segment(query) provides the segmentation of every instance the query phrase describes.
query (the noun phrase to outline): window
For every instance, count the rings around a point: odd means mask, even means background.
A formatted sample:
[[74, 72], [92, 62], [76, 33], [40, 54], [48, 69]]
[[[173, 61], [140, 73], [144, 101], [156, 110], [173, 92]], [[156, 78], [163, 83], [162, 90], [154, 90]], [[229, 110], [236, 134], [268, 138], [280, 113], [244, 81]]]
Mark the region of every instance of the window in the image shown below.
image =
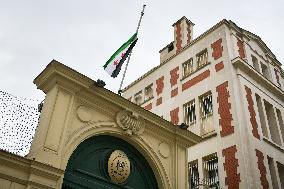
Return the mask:
[[198, 165], [198, 161], [196, 160], [192, 162], [191, 162], [187, 165], [189, 165], [189, 176], [190, 180], [189, 180], [191, 188], [194, 188], [199, 186], [199, 178]]
[[253, 66], [259, 73], [260, 71], [259, 64], [257, 58], [255, 56], [251, 55], [253, 64]]
[[201, 118], [207, 118], [207, 117], [212, 115], [213, 111], [212, 97], [212, 93], [210, 92], [207, 93], [201, 96], [199, 100], [200, 100], [200, 110]]
[[183, 105], [184, 117], [184, 123], [186, 123], [188, 125], [194, 124], [196, 121], [195, 105], [195, 100], [193, 100]]
[[189, 75], [194, 71], [193, 66], [193, 59], [192, 58], [188, 60], [182, 64], [183, 70], [183, 77], [185, 77]]
[[138, 105], [140, 105], [142, 102], [142, 91], [140, 91], [134, 95], [134, 102]]
[[272, 158], [268, 156], [267, 156], [269, 168], [270, 173], [272, 182], [272, 186], [274, 186], [271, 188], [279, 188], [278, 185], [276, 171], [276, 169], [273, 158]]
[[206, 48], [205, 50], [204, 50], [198, 54], [197, 55], [197, 60], [198, 68], [200, 68], [206, 65], [207, 63], [208, 65], [208, 52]]
[[263, 136], [267, 138], [268, 138], [268, 134], [267, 127], [265, 119], [265, 115], [262, 102], [261, 97], [257, 94], [255, 94], [256, 98], [257, 106], [260, 120], [260, 124], [262, 129]]
[[153, 84], [150, 85], [145, 88], [145, 100], [144, 98], [145, 101], [149, 100], [153, 98]]
[[281, 143], [280, 134], [278, 130], [278, 125], [276, 119], [276, 117], [273, 105], [268, 102], [265, 99], [264, 101], [264, 106], [267, 118], [267, 120], [271, 136], [272, 141], [281, 146]]
[[210, 187], [210, 188], [214, 187], [218, 187], [219, 183], [218, 166], [218, 158], [216, 153], [215, 153], [213, 154], [212, 154], [203, 158], [203, 162], [204, 178], [204, 183], [205, 185]]
[[261, 70], [264, 77], [270, 80], [271, 79], [269, 69], [266, 65], [261, 62], [260, 61], [261, 66]]

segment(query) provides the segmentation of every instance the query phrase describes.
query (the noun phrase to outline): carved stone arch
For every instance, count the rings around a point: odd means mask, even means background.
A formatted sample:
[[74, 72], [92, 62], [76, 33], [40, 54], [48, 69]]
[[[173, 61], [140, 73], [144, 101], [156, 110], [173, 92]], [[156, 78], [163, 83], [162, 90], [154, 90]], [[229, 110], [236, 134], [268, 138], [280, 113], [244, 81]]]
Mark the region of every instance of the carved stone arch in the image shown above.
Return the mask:
[[68, 161], [72, 154], [81, 143], [88, 139], [92, 137], [103, 135], [107, 135], [122, 139], [137, 149], [140, 153], [146, 160], [152, 169], [157, 181], [159, 188], [168, 188], [171, 184], [162, 164], [159, 160], [158, 156], [150, 146], [150, 145], [145, 142], [142, 137], [138, 136], [134, 136], [126, 134], [122, 129], [117, 126], [115, 122], [101, 122], [97, 123], [94, 123], [73, 132], [68, 139], [65, 146], [63, 150], [63, 155], [61, 163], [61, 169], [65, 171]]

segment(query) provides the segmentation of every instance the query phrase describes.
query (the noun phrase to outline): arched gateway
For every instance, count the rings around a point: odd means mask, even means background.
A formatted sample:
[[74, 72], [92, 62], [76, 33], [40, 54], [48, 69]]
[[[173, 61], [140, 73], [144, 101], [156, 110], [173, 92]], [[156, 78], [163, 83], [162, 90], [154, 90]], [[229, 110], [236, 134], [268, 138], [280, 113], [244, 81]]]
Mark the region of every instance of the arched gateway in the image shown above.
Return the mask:
[[121, 139], [112, 136], [102, 135], [89, 138], [80, 144], [73, 153], [68, 162], [64, 176], [62, 189], [69, 189], [73, 188], [80, 189], [90, 188], [103, 189], [144, 189], [157, 189], [158, 185], [156, 179], [152, 170], [145, 158], [133, 146]]
[[[199, 142], [201, 138], [186, 130], [183, 130], [167, 121], [112, 92], [104, 88], [91, 79], [56, 61], [52, 61], [40, 75], [33, 82], [46, 94], [39, 122], [30, 151], [27, 157], [33, 163], [52, 167], [45, 170], [49, 174], [42, 174], [38, 171], [29, 171], [30, 176], [24, 177], [31, 179], [27, 182], [29, 187], [35, 186], [41, 188], [52, 188], [61, 189], [74, 188], [78, 189], [89, 188], [102, 189], [106, 188], [113, 189], [119, 188], [136, 189], [184, 189], [188, 188], [187, 148]], [[31, 174], [41, 174], [41, 179]], [[55, 171], [55, 176], [50, 175]]]

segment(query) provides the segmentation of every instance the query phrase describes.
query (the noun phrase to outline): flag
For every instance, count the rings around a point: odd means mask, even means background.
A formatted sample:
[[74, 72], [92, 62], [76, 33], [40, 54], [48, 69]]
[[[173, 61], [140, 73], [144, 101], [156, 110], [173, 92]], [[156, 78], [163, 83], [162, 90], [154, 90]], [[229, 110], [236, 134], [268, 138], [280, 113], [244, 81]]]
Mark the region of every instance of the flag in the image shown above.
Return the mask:
[[104, 70], [112, 76], [110, 77], [117, 77], [121, 69], [123, 63], [126, 59], [131, 51], [135, 45], [138, 39], [137, 37], [137, 33], [135, 33], [132, 37], [119, 48], [110, 58], [103, 67], [104, 67]]

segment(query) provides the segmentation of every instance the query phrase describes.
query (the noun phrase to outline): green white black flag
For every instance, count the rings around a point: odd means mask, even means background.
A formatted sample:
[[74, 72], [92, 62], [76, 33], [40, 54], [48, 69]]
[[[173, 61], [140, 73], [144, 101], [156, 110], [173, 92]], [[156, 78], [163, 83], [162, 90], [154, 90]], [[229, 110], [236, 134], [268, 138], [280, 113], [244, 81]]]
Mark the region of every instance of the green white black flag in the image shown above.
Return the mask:
[[119, 73], [121, 69], [123, 63], [126, 59], [131, 51], [135, 45], [138, 39], [137, 37], [137, 33], [135, 33], [132, 37], [119, 48], [110, 58], [103, 67], [104, 67], [104, 70], [108, 72], [111, 76], [115, 78]]

